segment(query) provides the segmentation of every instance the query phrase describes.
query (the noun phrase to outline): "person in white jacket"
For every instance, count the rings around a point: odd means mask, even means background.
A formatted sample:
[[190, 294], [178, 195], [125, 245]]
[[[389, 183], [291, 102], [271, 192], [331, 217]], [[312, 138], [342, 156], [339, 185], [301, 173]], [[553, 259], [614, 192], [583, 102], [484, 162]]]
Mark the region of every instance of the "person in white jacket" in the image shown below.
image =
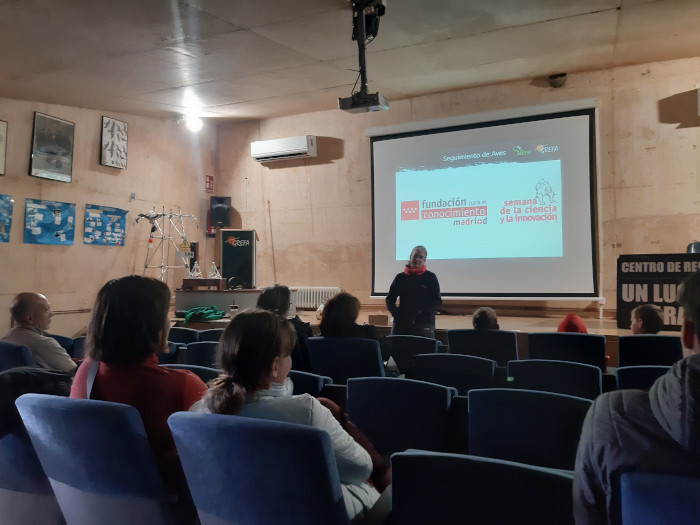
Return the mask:
[[345, 504], [350, 519], [371, 508], [379, 497], [379, 492], [368, 482], [373, 466], [370, 454], [344, 430], [329, 410], [316, 399], [308, 394], [292, 395], [293, 386], [288, 376], [291, 366], [291, 354], [296, 338], [293, 326], [286, 320], [270, 312], [259, 310], [250, 310], [238, 314], [231, 322], [223, 334], [218, 348], [218, 366], [224, 373], [212, 383], [209, 392], [190, 410], [273, 420], [307, 425], [325, 430], [330, 436], [338, 471]]

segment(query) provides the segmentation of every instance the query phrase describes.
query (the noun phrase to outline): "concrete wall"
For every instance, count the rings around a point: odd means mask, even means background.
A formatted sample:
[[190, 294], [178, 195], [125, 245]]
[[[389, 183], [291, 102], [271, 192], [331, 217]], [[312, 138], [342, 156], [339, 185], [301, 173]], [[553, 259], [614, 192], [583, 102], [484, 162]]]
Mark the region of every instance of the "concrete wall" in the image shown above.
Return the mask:
[[[318, 112], [251, 123], [221, 125], [219, 132], [220, 169], [215, 192], [232, 196], [238, 227], [255, 228], [261, 237], [258, 247], [258, 286], [279, 282], [291, 285], [339, 285], [358, 296], [364, 304], [369, 302], [371, 271], [371, 204], [369, 139], [363, 134], [366, 128], [594, 97], [598, 100], [599, 191], [598, 196], [602, 291], [607, 300], [606, 311], [614, 313], [616, 290], [616, 260], [619, 254], [685, 252], [688, 242], [700, 238], [698, 206], [700, 199], [699, 175], [697, 86], [700, 81], [700, 57], [571, 75], [565, 87], [557, 89], [542, 87], [528, 80], [443, 93], [393, 102], [389, 111], [371, 114], [349, 115], [339, 111]], [[318, 135], [319, 158], [260, 165], [249, 157], [249, 142], [305, 134]], [[564, 307], [596, 309], [596, 304], [541, 302], [536, 307]]]
[[[135, 222], [137, 215], [152, 210], [170, 210], [193, 214], [200, 219], [199, 223], [184, 221], [189, 240], [203, 241], [209, 196], [204, 194], [204, 175], [216, 173], [216, 127], [211, 125], [195, 136], [172, 121], [5, 99], [0, 99], [0, 120], [8, 121], [8, 134], [6, 175], [0, 178], [0, 193], [14, 197], [14, 208], [10, 242], [0, 244], [0, 334], [9, 330], [8, 304], [15, 294], [22, 291], [37, 291], [46, 294], [56, 313], [50, 331], [70, 336], [87, 324], [88, 313], [98, 289], [109, 279], [131, 273], [143, 274], [150, 228], [148, 221]], [[28, 176], [34, 110], [76, 123], [72, 183], [62, 183]], [[75, 241], [71, 247], [23, 244], [25, 198], [77, 203]], [[82, 244], [85, 203], [117, 207], [128, 210], [125, 247], [102, 247]], [[122, 170], [99, 165], [101, 118], [102, 114], [128, 122], [128, 168]], [[201, 262], [212, 261], [213, 241], [202, 244]], [[184, 270], [172, 271], [168, 281], [172, 288], [180, 285]], [[155, 264], [160, 264], [160, 257], [156, 257]]]

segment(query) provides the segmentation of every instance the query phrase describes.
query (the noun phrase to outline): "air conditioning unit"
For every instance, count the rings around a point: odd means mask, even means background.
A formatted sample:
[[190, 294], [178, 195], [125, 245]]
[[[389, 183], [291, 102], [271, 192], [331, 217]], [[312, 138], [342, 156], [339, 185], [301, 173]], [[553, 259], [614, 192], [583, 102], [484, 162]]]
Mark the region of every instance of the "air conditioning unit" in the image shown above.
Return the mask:
[[251, 155], [257, 162], [268, 162], [280, 160], [302, 158], [317, 157], [317, 147], [316, 136], [308, 135], [300, 136], [271, 140], [251, 142]]

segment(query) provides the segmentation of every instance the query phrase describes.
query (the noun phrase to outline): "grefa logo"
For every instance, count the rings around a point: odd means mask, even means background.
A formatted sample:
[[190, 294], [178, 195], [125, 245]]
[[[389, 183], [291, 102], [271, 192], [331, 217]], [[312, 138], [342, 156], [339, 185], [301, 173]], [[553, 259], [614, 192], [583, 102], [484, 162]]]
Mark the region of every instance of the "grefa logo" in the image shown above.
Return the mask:
[[233, 236], [229, 236], [226, 240], [225, 242], [230, 245], [236, 247], [249, 246], [250, 244], [250, 240], [246, 239], [237, 239], [237, 238]]
[[556, 152], [558, 151], [558, 146], [554, 145], [545, 145], [541, 144], [537, 146], [536, 146], [535, 150], [542, 154]]

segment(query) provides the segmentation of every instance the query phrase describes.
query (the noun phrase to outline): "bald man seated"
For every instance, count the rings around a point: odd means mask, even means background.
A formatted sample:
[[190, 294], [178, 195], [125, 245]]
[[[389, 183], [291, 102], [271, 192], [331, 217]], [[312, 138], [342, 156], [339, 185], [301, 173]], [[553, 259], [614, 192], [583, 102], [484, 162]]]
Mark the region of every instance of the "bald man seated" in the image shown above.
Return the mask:
[[62, 346], [54, 339], [43, 334], [49, 328], [53, 313], [46, 297], [40, 294], [31, 292], [25, 292], [17, 295], [10, 304], [10, 311], [13, 322], [13, 327], [0, 341], [17, 345], [24, 345], [29, 348], [38, 367], [72, 373], [76, 371], [76, 365]]

